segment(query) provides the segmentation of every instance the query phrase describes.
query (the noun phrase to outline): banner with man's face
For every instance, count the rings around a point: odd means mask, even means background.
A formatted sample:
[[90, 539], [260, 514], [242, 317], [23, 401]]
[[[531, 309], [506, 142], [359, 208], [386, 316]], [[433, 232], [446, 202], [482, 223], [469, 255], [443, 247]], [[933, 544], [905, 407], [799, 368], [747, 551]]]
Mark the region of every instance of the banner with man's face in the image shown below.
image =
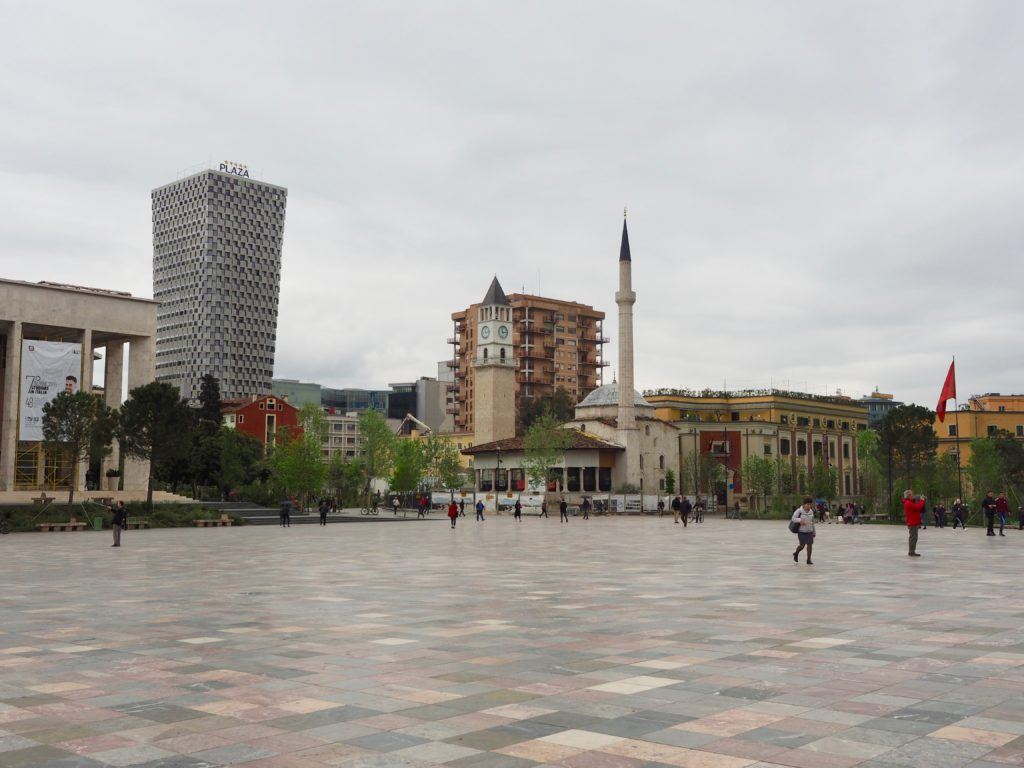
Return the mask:
[[75, 343], [23, 340], [22, 345], [19, 425], [19, 440], [30, 441], [43, 441], [42, 423], [43, 406], [51, 401], [61, 392], [77, 393], [82, 369], [81, 344]]

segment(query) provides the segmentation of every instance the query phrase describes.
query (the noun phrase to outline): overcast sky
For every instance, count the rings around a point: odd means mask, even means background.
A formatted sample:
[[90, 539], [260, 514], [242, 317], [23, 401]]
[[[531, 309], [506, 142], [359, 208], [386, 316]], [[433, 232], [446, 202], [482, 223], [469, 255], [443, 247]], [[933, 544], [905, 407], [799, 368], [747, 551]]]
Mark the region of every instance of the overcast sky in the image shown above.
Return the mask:
[[0, 277], [62, 281], [152, 295], [150, 190], [208, 162], [246, 161], [260, 178], [289, 188], [275, 375], [339, 386], [375, 387], [436, 373], [436, 361], [450, 355], [451, 312], [481, 299], [495, 272], [508, 292], [524, 290], [592, 304], [608, 313], [606, 357], [616, 365], [616, 267], [623, 205], [628, 205], [636, 292], [636, 380], [639, 387], [768, 386], [864, 394], [875, 386], [933, 407], [951, 356], [957, 354], [960, 393], [1024, 391], [1022, 259], [1024, 185], [1023, 2], [673, 2], [657, 3], [27, 2], [0, 0]]

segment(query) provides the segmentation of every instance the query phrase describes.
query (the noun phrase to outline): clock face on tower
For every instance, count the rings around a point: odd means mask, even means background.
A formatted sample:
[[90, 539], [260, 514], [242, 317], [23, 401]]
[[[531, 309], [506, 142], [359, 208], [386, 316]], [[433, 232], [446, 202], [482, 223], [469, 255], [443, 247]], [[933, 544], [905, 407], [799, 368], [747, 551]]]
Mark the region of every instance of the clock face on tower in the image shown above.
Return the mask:
[[481, 337], [484, 339], [488, 339], [490, 335], [490, 330], [489, 326], [483, 326], [481, 329]]
[[501, 339], [507, 339], [509, 332], [508, 327], [504, 325], [498, 326], [498, 334]]

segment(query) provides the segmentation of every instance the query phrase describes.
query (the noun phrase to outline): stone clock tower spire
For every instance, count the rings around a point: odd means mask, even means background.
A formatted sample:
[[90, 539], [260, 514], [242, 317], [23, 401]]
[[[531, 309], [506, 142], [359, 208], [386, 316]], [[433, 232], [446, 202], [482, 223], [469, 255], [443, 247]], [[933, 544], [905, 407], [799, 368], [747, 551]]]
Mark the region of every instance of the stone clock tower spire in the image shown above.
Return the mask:
[[619, 257], [619, 288], [615, 295], [615, 300], [618, 307], [618, 386], [617, 431], [619, 441], [625, 448], [625, 478], [631, 483], [640, 476], [639, 456], [639, 435], [636, 421], [634, 379], [633, 310], [637, 294], [632, 290], [631, 273], [631, 256], [625, 210]]
[[477, 351], [474, 363], [475, 434], [474, 441], [477, 445], [515, 437], [515, 377], [517, 365], [513, 357], [512, 320], [511, 306], [496, 276], [478, 308], [477, 327]]

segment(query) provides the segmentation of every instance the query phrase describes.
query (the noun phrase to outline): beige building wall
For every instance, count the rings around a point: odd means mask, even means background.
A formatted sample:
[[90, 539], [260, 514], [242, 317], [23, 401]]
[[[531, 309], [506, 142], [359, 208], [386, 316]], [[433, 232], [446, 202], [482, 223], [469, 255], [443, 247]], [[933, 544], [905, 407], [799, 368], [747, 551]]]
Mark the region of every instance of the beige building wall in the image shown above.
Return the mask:
[[[20, 488], [15, 483], [17, 455], [38, 451], [38, 443], [23, 443], [18, 440], [18, 416], [22, 339], [29, 339], [73, 342], [83, 344], [83, 361], [80, 390], [92, 390], [93, 350], [107, 348], [105, 371], [105, 399], [109, 405], [120, 405], [124, 355], [128, 357], [128, 389], [152, 382], [154, 378], [153, 352], [157, 302], [132, 296], [126, 293], [52, 283], [32, 283], [0, 279], [0, 332], [4, 336], [2, 390], [0, 398], [0, 490], [35, 490], [46, 487], [42, 467], [32, 483], [24, 472]], [[145, 490], [148, 473], [148, 465], [130, 461], [125, 466], [124, 490]], [[84, 487], [84, 472], [79, 471], [79, 486]], [[111, 466], [109, 459], [104, 467]]]
[[515, 361], [496, 362], [478, 363], [474, 366], [476, 385], [476, 423], [474, 435], [475, 443], [482, 444], [513, 437], [516, 431], [515, 370]]

